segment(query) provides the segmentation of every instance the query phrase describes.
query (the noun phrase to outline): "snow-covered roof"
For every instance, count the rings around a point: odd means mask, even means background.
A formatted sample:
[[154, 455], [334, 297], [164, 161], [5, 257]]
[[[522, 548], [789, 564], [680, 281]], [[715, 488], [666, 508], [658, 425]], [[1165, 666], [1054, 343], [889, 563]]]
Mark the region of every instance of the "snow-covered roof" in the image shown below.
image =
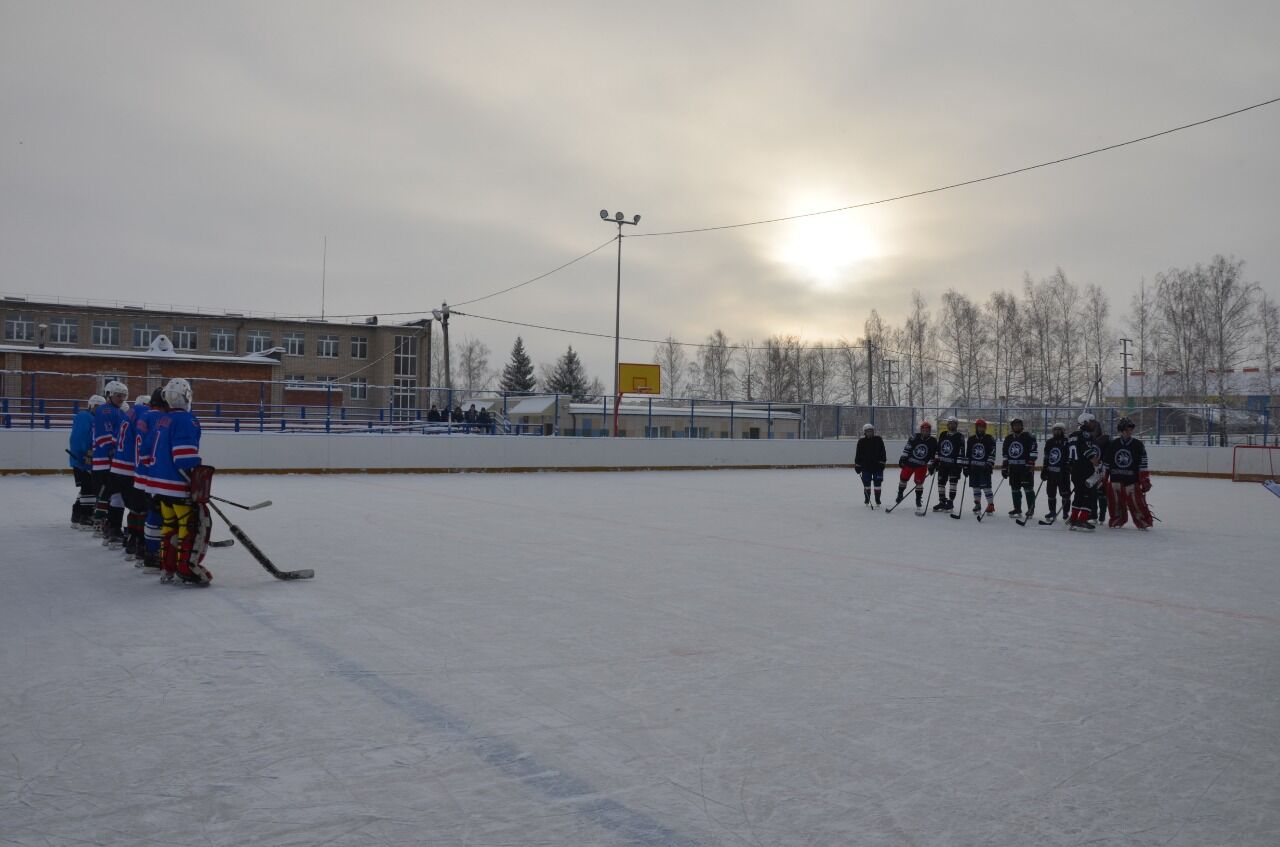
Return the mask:
[[508, 417], [519, 415], [535, 415], [546, 414], [555, 405], [556, 396], [535, 396], [522, 398], [514, 405], [509, 405], [506, 413]]
[[[43, 347], [12, 344], [0, 345], [0, 353], [20, 353], [26, 355], [46, 355], [81, 357], [147, 359], [169, 359], [177, 361], [198, 361], [231, 364], [261, 365], [272, 366], [280, 364], [278, 360], [268, 355], [254, 353], [240, 356], [223, 356], [207, 355], [176, 351], [164, 336], [159, 336], [148, 350], [122, 350], [107, 348]], [[167, 348], [157, 348], [156, 344], [162, 339], [168, 344]]]
[[[725, 405], [699, 405], [695, 402], [693, 413], [695, 417], [706, 418], [717, 418], [791, 420], [798, 420], [802, 417], [798, 413], [755, 407], [746, 407], [736, 404], [732, 407]], [[656, 400], [654, 405], [622, 403], [618, 410], [619, 416], [647, 416], [651, 414], [663, 416], [686, 417], [690, 415], [689, 405], [660, 405]], [[591, 414], [605, 411], [612, 416], [614, 406], [610, 401], [600, 403], [571, 403], [568, 410], [573, 414]]]

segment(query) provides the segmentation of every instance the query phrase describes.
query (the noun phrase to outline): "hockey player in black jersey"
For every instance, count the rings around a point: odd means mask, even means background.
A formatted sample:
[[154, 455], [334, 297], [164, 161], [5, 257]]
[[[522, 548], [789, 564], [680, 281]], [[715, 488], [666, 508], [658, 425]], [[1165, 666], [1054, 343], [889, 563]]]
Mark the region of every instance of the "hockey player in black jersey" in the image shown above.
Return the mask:
[[1106, 495], [1111, 511], [1110, 528], [1123, 527], [1131, 513], [1135, 527], [1143, 531], [1152, 526], [1152, 517], [1144, 495], [1151, 487], [1148, 468], [1148, 460], [1144, 442], [1132, 436], [1136, 425], [1126, 416], [1116, 423], [1120, 436], [1109, 440], [1102, 457], [1102, 464], [1106, 471], [1107, 479]]
[[933, 473], [936, 469], [932, 463], [938, 449], [938, 440], [931, 434], [932, 426], [927, 420], [920, 424], [918, 433], [910, 438], [904, 447], [899, 463], [901, 467], [899, 487], [895, 505], [903, 500], [908, 481], [913, 478], [915, 482], [915, 500], [917, 509], [923, 508], [923, 484], [926, 474]]
[[1037, 458], [1037, 442], [1032, 434], [1024, 430], [1024, 420], [1016, 417], [1010, 421], [1011, 432], [1005, 437], [1002, 447], [1002, 476], [1009, 480], [1014, 507], [1009, 513], [1010, 517], [1017, 518], [1022, 517], [1022, 500], [1025, 491], [1027, 503], [1026, 519], [1031, 518], [1034, 514], [1035, 506], [1034, 469]]
[[1044, 526], [1054, 523], [1057, 517], [1057, 496], [1061, 493], [1062, 503], [1062, 514], [1064, 518], [1069, 517], [1071, 491], [1070, 482], [1070, 472], [1067, 462], [1067, 440], [1064, 423], [1056, 422], [1051, 426], [1052, 436], [1045, 442], [1043, 459], [1044, 463], [1041, 475], [1047, 493], [1048, 513], [1039, 523]]
[[[858, 440], [855, 453], [854, 470], [861, 475], [864, 491], [864, 504], [872, 509], [881, 505], [881, 489], [887, 457], [883, 439], [875, 433], [874, 427], [870, 422], [863, 426], [863, 436]], [[873, 507], [871, 500], [873, 490], [875, 503]]]
[[939, 445], [935, 463], [937, 467], [937, 484], [939, 495], [934, 511], [951, 511], [954, 506], [954, 500], [965, 459], [965, 437], [958, 431], [958, 420], [954, 416], [947, 418], [945, 431], [938, 438]]
[[1101, 455], [1093, 439], [1092, 428], [1095, 418], [1090, 412], [1084, 412], [1078, 417], [1079, 427], [1067, 438], [1067, 460], [1074, 492], [1070, 522], [1071, 529], [1092, 531], [1096, 527], [1094, 516], [1098, 501], [1097, 486], [1103, 475], [1101, 464]]
[[[1104, 430], [1101, 422], [1093, 417], [1089, 422], [1090, 438], [1097, 452], [1097, 456], [1101, 459], [1105, 453], [1110, 439]], [[1105, 480], [1106, 470], [1104, 466], [1103, 471], [1104, 475], [1103, 480], [1095, 487], [1097, 523], [1100, 526], [1107, 517], [1108, 506], [1107, 487]]]
[[982, 511], [982, 496], [984, 492], [987, 499], [986, 513], [995, 512], [992, 484], [992, 473], [994, 465], [996, 447], [995, 438], [986, 432], [987, 422], [980, 417], [974, 423], [975, 433], [968, 438], [966, 446], [966, 470], [974, 502], [973, 511], [976, 515]]

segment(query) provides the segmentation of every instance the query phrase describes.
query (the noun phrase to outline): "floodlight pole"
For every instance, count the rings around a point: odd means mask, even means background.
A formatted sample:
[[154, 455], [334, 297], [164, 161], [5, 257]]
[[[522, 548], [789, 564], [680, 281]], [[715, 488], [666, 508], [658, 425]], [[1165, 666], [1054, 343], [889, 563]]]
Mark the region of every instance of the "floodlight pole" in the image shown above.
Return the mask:
[[622, 229], [624, 225], [638, 225], [640, 218], [639, 214], [634, 215], [632, 221], [625, 220], [622, 212], [616, 212], [611, 219], [608, 210], [601, 209], [600, 218], [606, 222], [616, 224], [618, 228], [617, 239], [616, 305], [615, 312], [615, 353], [613, 365], [613, 386], [614, 408], [612, 437], [618, 437], [618, 420], [620, 395], [620, 380], [619, 373], [620, 355], [620, 292], [622, 245], [623, 234]]

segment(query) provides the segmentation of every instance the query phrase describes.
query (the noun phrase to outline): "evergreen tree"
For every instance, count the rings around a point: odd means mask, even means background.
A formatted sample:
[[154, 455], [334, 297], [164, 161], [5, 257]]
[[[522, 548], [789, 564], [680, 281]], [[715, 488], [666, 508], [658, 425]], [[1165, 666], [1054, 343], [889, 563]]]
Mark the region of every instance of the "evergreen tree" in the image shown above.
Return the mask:
[[546, 390], [554, 393], [571, 395], [576, 398], [587, 394], [588, 381], [580, 359], [570, 344], [565, 354], [558, 359], [554, 368], [546, 381]]
[[503, 371], [500, 383], [500, 390], [505, 393], [531, 392], [535, 390], [536, 386], [533, 363], [524, 348], [522, 338], [518, 336], [512, 348], [510, 360]]

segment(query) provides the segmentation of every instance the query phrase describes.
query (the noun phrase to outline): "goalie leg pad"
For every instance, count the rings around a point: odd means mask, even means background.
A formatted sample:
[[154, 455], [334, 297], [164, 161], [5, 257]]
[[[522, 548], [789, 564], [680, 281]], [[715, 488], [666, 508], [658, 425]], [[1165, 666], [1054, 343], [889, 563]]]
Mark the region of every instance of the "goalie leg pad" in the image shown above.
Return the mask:
[[1125, 495], [1128, 507], [1132, 513], [1135, 527], [1145, 529], [1153, 526], [1153, 518], [1143, 492], [1137, 486], [1131, 485], [1125, 487]]
[[1107, 498], [1109, 509], [1111, 516], [1107, 524], [1111, 527], [1122, 527], [1128, 522], [1127, 491], [1131, 487], [1118, 482], [1108, 483]]

